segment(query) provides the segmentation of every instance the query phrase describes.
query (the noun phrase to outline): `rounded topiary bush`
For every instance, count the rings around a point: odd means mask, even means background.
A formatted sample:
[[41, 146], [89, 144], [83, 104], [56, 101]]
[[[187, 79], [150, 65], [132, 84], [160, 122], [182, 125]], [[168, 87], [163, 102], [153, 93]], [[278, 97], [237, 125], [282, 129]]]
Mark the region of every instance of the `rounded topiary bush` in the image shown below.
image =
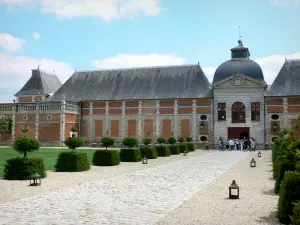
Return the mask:
[[120, 160], [119, 151], [115, 150], [96, 150], [93, 157], [93, 164], [97, 166], [113, 166], [118, 165], [120, 164]]
[[143, 141], [144, 145], [148, 146], [149, 145], [152, 143], [152, 139], [150, 138], [144, 138]]
[[195, 151], [195, 145], [190, 143], [189, 143], [185, 145], [187, 146], [186, 147], [189, 152], [191, 152]]
[[276, 164], [276, 171], [275, 180], [276, 178], [275, 185], [275, 193], [278, 194], [279, 192], [281, 183], [284, 177], [286, 171], [295, 171], [296, 169], [296, 164], [294, 162], [284, 161], [283, 162], [277, 161]]
[[172, 155], [176, 155], [180, 154], [180, 150], [178, 146], [179, 145], [169, 145], [169, 148]]
[[157, 153], [159, 157], [167, 157], [171, 155], [171, 152], [169, 146], [155, 146]]
[[176, 145], [179, 147], [181, 153], [185, 153], [183, 152], [188, 151], [187, 145], [185, 144], [180, 144]]
[[192, 142], [193, 138], [192, 140], [192, 137], [186, 137], [186, 141], [188, 142]]
[[293, 211], [294, 205], [295, 202], [300, 201], [300, 172], [288, 171], [285, 174], [281, 184], [279, 195], [278, 211], [277, 214], [279, 221], [284, 224], [290, 224], [291, 220], [291, 215], [293, 215]]
[[109, 147], [114, 145], [114, 139], [110, 137], [103, 137], [100, 142], [101, 142], [101, 145], [107, 149]]
[[61, 152], [58, 157], [57, 160], [55, 167], [56, 172], [75, 172], [86, 171], [90, 169], [90, 164], [86, 153], [66, 152]]
[[299, 225], [300, 223], [300, 202], [296, 202], [298, 203], [295, 203], [293, 210], [292, 222], [291, 225]]
[[168, 141], [164, 138], [162, 137], [158, 137], [160, 138], [157, 138], [157, 143], [162, 144], [166, 144], [167, 142]]
[[168, 138], [168, 144], [171, 144], [172, 145], [176, 143], [177, 141], [175, 137], [172, 137]]
[[178, 142], [183, 143], [185, 139], [183, 138], [185, 137], [180, 137], [179, 139], [178, 137]]
[[140, 147], [141, 155], [142, 158], [145, 157], [149, 159], [156, 159], [158, 157], [156, 149], [154, 147], [144, 146], [142, 147]]
[[141, 154], [140, 149], [121, 149], [120, 152], [120, 158], [122, 162], [136, 162], [141, 161]]
[[11, 180], [26, 180], [30, 178], [28, 177], [36, 172], [42, 177], [40, 178], [45, 178], [46, 176], [46, 172], [43, 160], [38, 158], [22, 158], [18, 157], [16, 158], [8, 159], [6, 162], [4, 169], [4, 179]]
[[24, 158], [27, 157], [27, 153], [30, 152], [36, 151], [40, 148], [40, 144], [39, 141], [34, 138], [31, 138], [23, 137], [15, 140], [12, 147], [13, 147], [14, 151], [15, 150], [21, 154], [23, 154]]
[[84, 142], [84, 140], [78, 137], [70, 137], [65, 140], [65, 145], [70, 149], [73, 151], [77, 148], [82, 146]]
[[122, 144], [130, 149], [137, 145], [138, 141], [136, 138], [131, 137], [127, 137], [123, 139]]

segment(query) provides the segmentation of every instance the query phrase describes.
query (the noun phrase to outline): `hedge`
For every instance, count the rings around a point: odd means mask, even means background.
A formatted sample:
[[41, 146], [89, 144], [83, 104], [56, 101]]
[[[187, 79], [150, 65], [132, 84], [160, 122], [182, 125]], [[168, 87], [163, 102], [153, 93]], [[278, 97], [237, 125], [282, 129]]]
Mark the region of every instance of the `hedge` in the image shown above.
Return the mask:
[[292, 221], [291, 225], [299, 225], [300, 223], [300, 202], [296, 202], [298, 203], [295, 203], [295, 205], [293, 209], [293, 212]]
[[120, 158], [122, 162], [136, 162], [141, 161], [141, 158], [140, 149], [121, 149], [120, 152]]
[[18, 158], [14, 158], [6, 160], [6, 163], [4, 169], [4, 179], [11, 180], [25, 180], [29, 179], [29, 176], [36, 172], [42, 177], [40, 178], [45, 178], [46, 176], [46, 172], [43, 160], [38, 158], [24, 158], [16, 157]]
[[190, 143], [189, 143], [187, 144], [186, 144], [188, 151], [191, 152], [195, 151], [195, 145]]
[[280, 185], [284, 177], [285, 172], [288, 171], [295, 171], [296, 167], [295, 163], [287, 161], [283, 161], [283, 162], [276, 161], [275, 164], [276, 164], [275, 169], [275, 177], [276, 181], [275, 182], [275, 187], [274, 189], [276, 194], [278, 194], [279, 193]]
[[181, 153], [185, 153], [183, 152], [188, 151], [187, 145], [185, 144], [178, 144], [178, 148], [179, 147]]
[[120, 160], [119, 151], [115, 150], [96, 150], [93, 156], [93, 164], [96, 166], [113, 166], [118, 165], [120, 164]]
[[55, 167], [55, 170], [58, 172], [75, 172], [86, 171], [90, 169], [90, 164], [88, 160], [87, 155], [86, 153], [66, 152], [61, 152], [58, 157], [57, 160]]
[[180, 154], [180, 150], [178, 145], [169, 145], [169, 149], [170, 149], [172, 155], [176, 155]]
[[156, 149], [153, 147], [145, 146], [141, 146], [143, 147], [140, 147], [141, 156], [142, 158], [145, 157], [149, 159], [156, 159], [158, 157]]
[[300, 173], [298, 172], [293, 171], [289, 171], [285, 173], [284, 178], [282, 181], [279, 196], [278, 210], [277, 215], [280, 222], [284, 224], [290, 224], [293, 211], [294, 203], [300, 200]]
[[167, 157], [171, 155], [171, 152], [169, 147], [164, 145], [165, 146], [155, 146], [157, 153], [159, 157]]

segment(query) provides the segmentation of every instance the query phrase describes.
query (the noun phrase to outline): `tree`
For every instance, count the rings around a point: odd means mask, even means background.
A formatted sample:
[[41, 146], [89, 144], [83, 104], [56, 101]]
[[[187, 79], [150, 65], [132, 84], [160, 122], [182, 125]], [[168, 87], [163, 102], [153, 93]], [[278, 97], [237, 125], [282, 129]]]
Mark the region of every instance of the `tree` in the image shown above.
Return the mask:
[[294, 126], [295, 129], [299, 131], [300, 131], [300, 114], [299, 112], [296, 120], [296, 124]]
[[131, 137], [127, 137], [123, 139], [122, 144], [125, 146], [129, 147], [129, 149], [130, 149], [135, 146], [136, 146], [138, 142], [136, 138]]
[[173, 143], [174, 145], [177, 141], [175, 137], [172, 137], [168, 138], [168, 143], [173, 145]]
[[147, 147], [150, 143], [151, 145], [152, 139], [150, 138], [144, 138], [143, 141], [143, 142]]
[[22, 126], [20, 129], [24, 136], [25, 138], [26, 136], [26, 134], [29, 130], [27, 126], [27, 124], [25, 124], [23, 128]]
[[74, 126], [71, 128], [72, 136], [73, 137], [75, 137], [75, 132], [76, 134], [77, 130], [76, 126]]
[[20, 153], [21, 155], [22, 153], [25, 159], [27, 156], [27, 152], [32, 152], [38, 150], [40, 148], [40, 144], [39, 141], [34, 138], [31, 138], [23, 137], [15, 140], [13, 144], [13, 149]]
[[83, 139], [82, 139], [78, 137], [70, 137], [65, 140], [65, 145], [74, 152], [76, 148], [80, 147], [82, 146], [84, 142]]
[[109, 137], [103, 137], [101, 140], [101, 142], [102, 146], [106, 147], [106, 151], [107, 149], [107, 148], [114, 145], [114, 139]]
[[162, 145], [168, 142], [167, 141], [165, 138], [161, 137], [159, 137], [158, 139], [157, 137], [157, 142]]
[[5, 117], [1, 119], [0, 120], [0, 134], [11, 134], [12, 132], [12, 117], [10, 116], [6, 117]]

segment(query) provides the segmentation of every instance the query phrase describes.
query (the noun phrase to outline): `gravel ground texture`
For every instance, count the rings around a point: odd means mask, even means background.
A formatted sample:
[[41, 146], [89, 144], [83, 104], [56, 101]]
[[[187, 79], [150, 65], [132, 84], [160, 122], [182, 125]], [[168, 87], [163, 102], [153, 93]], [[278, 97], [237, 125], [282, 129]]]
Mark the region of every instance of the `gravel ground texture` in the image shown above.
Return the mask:
[[[262, 158], [257, 158], [257, 152], [251, 153], [247, 159], [241, 161], [217, 179], [208, 185], [191, 198], [158, 222], [156, 225], [247, 225], [277, 225], [281, 224], [277, 221], [276, 214], [278, 201], [278, 197], [274, 193], [274, 181], [272, 178], [272, 172], [271, 151], [262, 151]], [[228, 200], [228, 187], [234, 179], [240, 187], [240, 200]], [[250, 161], [253, 157], [257, 163], [257, 167], [253, 168], [250, 167]]]

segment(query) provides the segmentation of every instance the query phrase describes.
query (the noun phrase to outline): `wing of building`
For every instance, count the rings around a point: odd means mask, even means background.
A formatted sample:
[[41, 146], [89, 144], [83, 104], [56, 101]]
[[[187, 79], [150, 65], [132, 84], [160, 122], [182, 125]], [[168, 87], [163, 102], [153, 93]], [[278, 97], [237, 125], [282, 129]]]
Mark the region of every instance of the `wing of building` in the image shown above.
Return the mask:
[[[267, 86], [262, 69], [256, 62], [250, 59], [250, 50], [239, 41], [238, 46], [231, 49], [231, 58], [220, 65], [215, 72], [212, 83], [209, 82], [199, 64], [158, 67], [136, 68], [88, 71], [77, 71], [62, 85], [56, 75], [43, 72], [39, 69], [34, 69], [29, 80], [16, 95], [16, 103], [0, 104], [0, 117], [13, 116], [14, 129], [12, 135], [13, 139], [22, 135], [20, 129], [26, 123], [29, 128], [27, 136], [32, 136], [40, 140], [43, 145], [61, 145], [65, 139], [71, 135], [71, 127], [77, 127], [77, 135], [85, 139], [87, 143], [97, 142], [101, 137], [111, 136], [119, 143], [124, 137], [131, 136], [136, 137], [140, 142], [144, 138], [151, 138], [155, 141], [157, 137], [192, 137], [195, 143], [202, 144], [208, 139], [211, 145], [216, 146], [220, 137], [224, 139], [241, 139], [251, 137], [255, 138], [260, 148], [264, 148], [266, 143], [272, 143], [280, 130], [287, 128], [293, 129], [297, 116], [300, 111], [300, 60], [286, 60], [276, 78], [271, 86]], [[297, 134], [300, 137], [299, 130]]]

